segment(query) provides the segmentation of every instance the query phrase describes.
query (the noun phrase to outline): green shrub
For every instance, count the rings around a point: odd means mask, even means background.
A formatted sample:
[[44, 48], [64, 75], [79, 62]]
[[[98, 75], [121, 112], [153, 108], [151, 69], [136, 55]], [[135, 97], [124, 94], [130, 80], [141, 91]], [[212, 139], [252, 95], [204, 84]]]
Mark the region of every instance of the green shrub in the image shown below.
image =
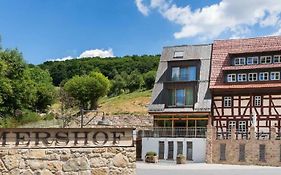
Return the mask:
[[150, 151], [146, 153], [146, 156], [157, 156], [157, 153], [153, 151]]
[[17, 122], [20, 124], [24, 124], [28, 123], [35, 122], [42, 120], [42, 119], [37, 113], [27, 110], [25, 110], [20, 116], [16, 117]]
[[43, 120], [51, 120], [55, 119], [55, 115], [52, 113], [48, 113], [50, 114], [47, 114], [43, 116]]

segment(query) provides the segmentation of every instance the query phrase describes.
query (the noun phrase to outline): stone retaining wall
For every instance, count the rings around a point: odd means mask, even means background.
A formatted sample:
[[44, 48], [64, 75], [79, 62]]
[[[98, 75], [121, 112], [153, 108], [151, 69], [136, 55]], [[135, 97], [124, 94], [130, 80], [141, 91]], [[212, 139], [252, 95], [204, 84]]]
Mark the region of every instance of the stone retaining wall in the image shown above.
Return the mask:
[[135, 147], [106, 147], [102, 148], [72, 148], [36, 149], [0, 149], [0, 174], [7, 175], [13, 174], [14, 175], [62, 175], [132, 175], [136, 174], [135, 170], [136, 166], [136, 156]]
[[[277, 137], [276, 133], [275, 128], [271, 128], [270, 139], [256, 140], [255, 129], [252, 127], [250, 130], [249, 138], [239, 139], [236, 138], [235, 129], [232, 128], [231, 137], [227, 139], [218, 139], [217, 136], [215, 127], [208, 126], [207, 135], [207, 148], [206, 159], [207, 163], [230, 164], [252, 165], [275, 166], [281, 166], [281, 140]], [[262, 146], [265, 149], [261, 149]], [[225, 156], [221, 156], [222, 153]], [[241, 161], [241, 156], [243, 158]], [[243, 150], [240, 148], [243, 147]]]

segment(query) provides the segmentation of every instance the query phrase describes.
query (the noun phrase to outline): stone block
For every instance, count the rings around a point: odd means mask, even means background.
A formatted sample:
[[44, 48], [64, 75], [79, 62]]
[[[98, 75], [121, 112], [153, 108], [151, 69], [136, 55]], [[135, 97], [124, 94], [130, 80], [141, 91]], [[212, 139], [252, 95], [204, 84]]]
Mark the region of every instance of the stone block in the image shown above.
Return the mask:
[[128, 158], [122, 154], [120, 153], [118, 153], [118, 154], [114, 156], [113, 161], [113, 165], [117, 167], [123, 167], [123, 168], [127, 166], [129, 162]]

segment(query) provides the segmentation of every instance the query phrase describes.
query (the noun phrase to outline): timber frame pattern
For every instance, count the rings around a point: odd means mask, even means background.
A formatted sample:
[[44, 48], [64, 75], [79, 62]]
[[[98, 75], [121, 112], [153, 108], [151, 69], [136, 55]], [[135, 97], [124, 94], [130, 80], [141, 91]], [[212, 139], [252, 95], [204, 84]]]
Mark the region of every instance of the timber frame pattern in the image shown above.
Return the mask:
[[[273, 61], [273, 55], [281, 55], [281, 36], [272, 36], [270, 37], [262, 37], [245, 39], [223, 40], [215, 40], [213, 46], [210, 80], [210, 88], [212, 95], [212, 102], [211, 111], [212, 117], [211, 121], [212, 125], [216, 127], [218, 133], [218, 137], [228, 138], [233, 127], [237, 130], [237, 135], [241, 134], [241, 137], [248, 137], [249, 129], [251, 126], [255, 126], [256, 130], [255, 130], [257, 138], [261, 139], [266, 137], [270, 137], [270, 130], [273, 126], [280, 138], [281, 126], [281, 80], [279, 75], [277, 81], [275, 78], [267, 77], [267, 81], [259, 81], [258, 77], [253, 81], [249, 79], [250, 73], [255, 72], [256, 76], [261, 75], [256, 72], [271, 74], [268, 72], [279, 72], [280, 76], [281, 67], [281, 63]], [[246, 62], [249, 57], [259, 59], [258, 63], [248, 65]], [[271, 60], [267, 63], [263, 63], [260, 58], [266, 55], [270, 55]], [[235, 57], [238, 58], [244, 57], [244, 64], [240, 65], [240, 61], [237, 66], [234, 61]], [[249, 77], [244, 80], [239, 82], [235, 75], [243, 75], [242, 74]], [[228, 75], [232, 74], [235, 76], [234, 81], [232, 79], [228, 80]], [[230, 102], [226, 104], [225, 96]], [[256, 104], [256, 97], [258, 100], [258, 104]]]

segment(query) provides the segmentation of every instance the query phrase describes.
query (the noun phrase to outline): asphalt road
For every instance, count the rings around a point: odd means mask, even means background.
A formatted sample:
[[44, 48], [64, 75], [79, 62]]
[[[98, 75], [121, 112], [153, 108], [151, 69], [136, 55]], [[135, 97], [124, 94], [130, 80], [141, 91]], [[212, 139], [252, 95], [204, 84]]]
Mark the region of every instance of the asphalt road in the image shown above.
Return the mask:
[[148, 164], [141, 162], [137, 162], [137, 175], [281, 175], [281, 168], [277, 167], [254, 166], [234, 165], [225, 165], [215, 164], [195, 163], [191, 163], [183, 165], [177, 165], [173, 162], [161, 162], [157, 164]]

